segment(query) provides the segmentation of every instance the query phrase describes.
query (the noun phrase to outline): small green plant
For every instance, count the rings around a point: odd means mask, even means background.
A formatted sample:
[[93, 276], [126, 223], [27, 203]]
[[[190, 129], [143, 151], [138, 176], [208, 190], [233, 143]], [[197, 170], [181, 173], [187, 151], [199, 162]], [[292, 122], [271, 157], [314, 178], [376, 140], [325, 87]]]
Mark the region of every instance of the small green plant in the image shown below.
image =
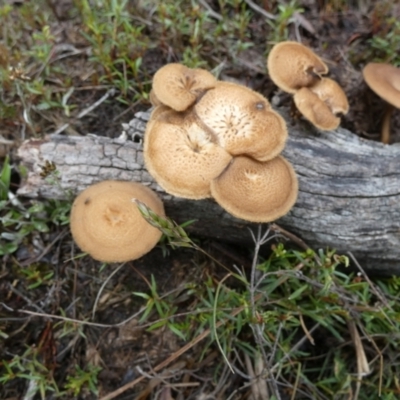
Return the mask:
[[400, 47], [400, 22], [395, 18], [390, 18], [387, 22], [390, 27], [386, 30], [374, 36], [368, 40], [368, 45], [369, 53], [367, 57], [369, 61], [381, 62], [388, 63], [396, 66], [400, 66], [400, 56], [398, 50]]
[[34, 289], [44, 284], [51, 282], [51, 278], [55, 275], [53, 271], [46, 271], [46, 268], [42, 268], [39, 264], [34, 263], [23, 269], [21, 269], [21, 273], [25, 276], [28, 283], [27, 289]]
[[[0, 202], [4, 202], [8, 199], [8, 193], [10, 188], [11, 176], [11, 168], [9, 160], [9, 156], [6, 156], [5, 160], [4, 160], [2, 168], [0, 172]], [[1, 207], [1, 203], [0, 204], [0, 209]]]
[[271, 28], [270, 32], [268, 36], [268, 41], [271, 45], [271, 46], [282, 41], [288, 40], [289, 36], [289, 26], [294, 22], [293, 18], [294, 18], [295, 13], [303, 13], [304, 9], [299, 6], [297, 0], [292, 0], [286, 4], [281, 3], [277, 5], [276, 19], [267, 21]]
[[359, 41], [355, 41], [354, 47], [350, 52], [350, 58], [353, 63], [364, 65], [369, 62], [377, 62], [388, 63], [396, 66], [400, 66], [400, 56], [398, 51], [400, 44], [400, 22], [393, 14], [393, 2], [385, 0], [375, 4], [369, 15], [369, 19], [371, 27], [371, 37], [361, 43], [361, 51]]
[[21, 379], [28, 382], [28, 387], [27, 394], [33, 398], [36, 393], [40, 394], [41, 399], [43, 400], [47, 398], [47, 394], [51, 392], [59, 396], [60, 392], [59, 389], [53, 377], [52, 371], [47, 368], [43, 363], [39, 361], [39, 350], [34, 347], [29, 347], [21, 356], [15, 355], [11, 360], [1, 360], [0, 365], [2, 369], [0, 376], [0, 384], [5, 385], [16, 379]]
[[72, 394], [74, 397], [80, 395], [85, 391], [88, 390], [95, 395], [98, 395], [97, 378], [98, 374], [102, 368], [95, 366], [91, 364], [87, 364], [85, 369], [83, 369], [77, 365], [75, 366], [75, 370], [73, 374], [67, 376], [67, 382], [64, 387], [68, 394]]
[[0, 237], [0, 255], [10, 254], [14, 252], [22, 241], [29, 235], [35, 232], [46, 233], [50, 231], [50, 224], [57, 225], [66, 225], [69, 221], [69, 214], [71, 205], [70, 201], [51, 200], [40, 202], [31, 201], [28, 207], [24, 206], [15, 196], [12, 202], [3, 201], [0, 205], [0, 226], [2, 230]]

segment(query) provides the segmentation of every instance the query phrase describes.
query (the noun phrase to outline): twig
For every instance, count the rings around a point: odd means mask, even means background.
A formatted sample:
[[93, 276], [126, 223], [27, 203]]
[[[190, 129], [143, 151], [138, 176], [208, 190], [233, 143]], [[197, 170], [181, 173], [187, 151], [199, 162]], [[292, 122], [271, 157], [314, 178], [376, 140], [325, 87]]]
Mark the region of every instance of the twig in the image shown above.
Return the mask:
[[206, 8], [210, 16], [214, 18], [219, 21], [222, 21], [223, 19], [223, 17], [212, 9], [210, 5], [204, 0], [198, 0], [199, 3], [205, 8]]
[[353, 254], [350, 251], [346, 253], [350, 256], [350, 257], [363, 276], [366, 281], [367, 281], [370, 287], [375, 294], [385, 306], [392, 310], [392, 309], [387, 300], [380, 292], [375, 286], [369, 278]]
[[311, 249], [311, 247], [299, 237], [286, 230], [275, 223], [271, 224], [270, 229], [276, 232], [280, 233], [287, 238], [295, 243], [300, 247], [305, 250], [307, 250]]
[[24, 267], [36, 262], [40, 261], [51, 249], [54, 245], [55, 243], [61, 239], [69, 232], [68, 229], [64, 229], [66, 230], [61, 231], [51, 243], [47, 245], [39, 255], [35, 256], [24, 261], [19, 263], [20, 266]]
[[[115, 88], [111, 88], [97, 101], [87, 108], [80, 112], [76, 118], [79, 119], [85, 116], [96, 108], [100, 105], [111, 96], [115, 95], [116, 91], [116, 89]], [[70, 123], [66, 123], [50, 135], [57, 135], [61, 133], [70, 126]]]
[[11, 283], [8, 283], [8, 288], [14, 293], [26, 301], [27, 304], [32, 307], [43, 313], [44, 313], [43, 309], [42, 309], [37, 305], [33, 302], [27, 297], [18, 290], [11, 285]]
[[[299, 348], [308, 338], [305, 334], [290, 350], [290, 351], [283, 356], [275, 365], [270, 368], [271, 371], [273, 371], [280, 366], [281, 366], [284, 361], [289, 357], [291, 353]], [[309, 334], [311, 335], [320, 325], [321, 324], [317, 323], [309, 330]]]
[[347, 320], [347, 323], [349, 330], [355, 349], [357, 361], [357, 377], [356, 388], [355, 393], [352, 399], [357, 400], [360, 392], [361, 384], [363, 377], [371, 373], [368, 363], [362, 343], [361, 339], [360, 337], [354, 320]]
[[251, 0], [245, 0], [245, 3], [251, 8], [255, 11], [261, 14], [268, 19], [276, 20], [274, 19], [278, 18], [274, 15], [270, 13], [269, 13], [262, 8], [256, 4]]
[[[203, 332], [195, 338], [190, 342], [175, 352], [169, 357], [155, 367], [154, 367], [153, 371], [157, 372], [169, 365], [173, 361], [185, 353], [208, 336], [211, 332], [211, 328], [209, 328]], [[133, 381], [126, 384], [120, 388], [99, 399], [100, 400], [110, 400], [123, 393], [127, 390], [133, 387], [144, 379], [146, 377], [142, 376]], [[242, 306], [237, 308], [231, 312], [230, 317], [234, 317], [244, 310], [246, 306]], [[228, 321], [228, 318], [218, 322], [215, 328], [218, 328]]]
[[113, 271], [105, 280], [101, 286], [97, 294], [94, 304], [92, 312], [92, 319], [94, 319], [98, 302], [102, 293], [104, 288], [110, 280], [125, 264], [126, 263], [123, 263]]
[[[258, 224], [257, 237], [255, 237], [254, 233], [250, 230], [252, 238], [255, 243], [255, 247], [252, 265], [249, 292], [250, 290], [250, 296], [252, 317], [255, 321], [256, 317], [255, 296], [255, 280], [256, 270], [258, 263], [258, 259], [260, 247], [268, 241], [272, 239], [272, 237], [269, 237], [270, 231], [270, 226], [262, 236], [262, 225]], [[277, 399], [280, 400], [280, 396], [278, 387], [276, 382], [272, 374], [268, 364], [268, 358], [263, 345], [262, 334], [259, 324], [251, 324], [257, 346], [263, 357], [265, 368], [270, 379], [271, 386], [271, 390]]]
[[120, 323], [114, 324], [105, 324], [95, 323], [87, 321], [84, 321], [76, 319], [50, 314], [34, 312], [32, 311], [19, 309], [18, 312], [30, 315], [37, 316], [45, 318], [56, 319], [64, 321], [76, 323], [84, 325], [99, 327], [104, 328], [113, 328], [121, 326], [125, 324], [140, 314], [146, 307], [142, 307], [139, 311]]
[[315, 345], [315, 342], [313, 338], [308, 330], [306, 326], [301, 312], [299, 312], [299, 317], [300, 323], [305, 334], [308, 339], [312, 345]]

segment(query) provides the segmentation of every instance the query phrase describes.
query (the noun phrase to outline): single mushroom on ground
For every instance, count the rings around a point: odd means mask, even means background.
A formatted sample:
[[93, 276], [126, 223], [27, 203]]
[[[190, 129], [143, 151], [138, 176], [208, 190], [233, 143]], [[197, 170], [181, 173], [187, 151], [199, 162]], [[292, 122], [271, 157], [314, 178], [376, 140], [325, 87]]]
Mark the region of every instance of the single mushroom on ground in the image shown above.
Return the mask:
[[211, 194], [220, 206], [235, 217], [253, 222], [262, 223], [273, 221], [286, 214], [296, 202], [298, 191], [298, 182], [296, 174], [291, 165], [287, 160], [280, 156], [266, 162], [260, 162], [245, 156], [239, 156], [234, 158], [229, 166], [219, 177], [212, 181], [211, 186]]
[[339, 85], [334, 80], [327, 78], [323, 78], [312, 86], [299, 89], [294, 95], [293, 98], [295, 104], [300, 113], [316, 127], [322, 130], [334, 130], [340, 125], [340, 118], [336, 115], [341, 114], [347, 114], [349, 107], [348, 101], [346, 95]]
[[194, 118], [172, 110], [158, 114], [157, 107], [153, 112], [160, 118], [151, 118], [147, 126], [144, 138], [144, 161], [147, 169], [161, 187], [168, 193], [178, 197], [193, 199], [200, 199], [210, 197], [210, 182], [220, 174], [230, 162], [232, 157], [229, 153], [216, 143], [212, 135], [198, 126]]
[[157, 243], [161, 236], [161, 232], [146, 221], [142, 216], [132, 199], [136, 198], [145, 204], [157, 214], [164, 215], [164, 208], [162, 202], [153, 190], [136, 182], [116, 181], [104, 181], [90, 186], [79, 194], [74, 201], [71, 211], [70, 220], [70, 227], [73, 238], [82, 251], [89, 253], [94, 259], [105, 262], [123, 262], [136, 259], [150, 251]]
[[233, 156], [240, 155], [247, 155], [260, 161], [265, 161], [276, 157], [284, 148], [287, 138], [287, 129], [284, 119], [276, 112], [272, 108], [267, 99], [260, 94], [242, 85], [219, 81], [214, 88], [207, 91], [201, 99], [195, 105], [193, 109], [198, 123], [204, 130], [211, 133], [216, 139], [217, 143]]
[[381, 141], [387, 145], [390, 141], [390, 120], [394, 107], [400, 108], [400, 69], [389, 64], [379, 63], [369, 63], [364, 67], [363, 72], [364, 79], [367, 84], [374, 92], [388, 103], [387, 109], [383, 118], [381, 136]]
[[313, 85], [321, 79], [321, 75], [328, 74], [328, 67], [312, 50], [298, 42], [289, 41], [285, 41], [277, 44], [272, 48], [268, 56], [267, 63], [268, 72], [272, 81], [281, 89], [286, 92], [294, 94], [299, 89], [303, 87], [308, 87]]
[[192, 69], [177, 63], [171, 63], [164, 66], [157, 71], [154, 76], [152, 90], [150, 94], [150, 99], [153, 105], [157, 106], [161, 104], [165, 105], [179, 112], [188, 109], [206, 91], [214, 87], [217, 79], [208, 71], [201, 69]]

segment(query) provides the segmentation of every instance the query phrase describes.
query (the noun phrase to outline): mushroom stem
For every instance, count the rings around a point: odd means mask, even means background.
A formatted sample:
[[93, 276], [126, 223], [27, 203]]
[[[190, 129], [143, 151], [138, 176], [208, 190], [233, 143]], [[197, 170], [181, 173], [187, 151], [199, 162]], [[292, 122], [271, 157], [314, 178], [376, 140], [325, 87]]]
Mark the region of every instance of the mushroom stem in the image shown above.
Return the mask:
[[387, 107], [383, 118], [381, 134], [381, 142], [385, 144], [389, 144], [390, 140], [390, 121], [392, 113], [394, 108], [391, 104], [387, 104]]

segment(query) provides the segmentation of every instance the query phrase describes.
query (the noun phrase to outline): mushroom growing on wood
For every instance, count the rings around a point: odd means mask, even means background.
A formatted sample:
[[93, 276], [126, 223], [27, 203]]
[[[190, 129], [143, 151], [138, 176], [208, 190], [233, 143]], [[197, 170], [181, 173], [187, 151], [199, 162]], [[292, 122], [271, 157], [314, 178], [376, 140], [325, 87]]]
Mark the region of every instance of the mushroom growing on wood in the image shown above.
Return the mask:
[[322, 130], [334, 130], [340, 125], [340, 119], [336, 114], [347, 114], [349, 107], [347, 97], [339, 85], [331, 79], [327, 78], [323, 78], [312, 86], [308, 88], [302, 88], [295, 93], [293, 97], [294, 102], [297, 108], [305, 118], [309, 120], [313, 125]]
[[145, 204], [157, 214], [164, 215], [164, 208], [162, 202], [153, 190], [136, 182], [116, 181], [103, 181], [90, 186], [79, 194], [74, 201], [71, 211], [70, 220], [70, 228], [74, 240], [81, 250], [90, 254], [94, 259], [105, 262], [123, 262], [136, 259], [150, 251], [157, 243], [161, 236], [161, 232], [146, 221], [142, 216], [132, 199], [136, 198]]
[[284, 91], [292, 94], [302, 87], [308, 87], [313, 85], [321, 79], [321, 75], [328, 74], [328, 67], [312, 50], [298, 42], [289, 41], [285, 41], [277, 44], [272, 48], [268, 56], [267, 65], [268, 71], [271, 79], [278, 87]]
[[267, 99], [260, 94], [242, 85], [219, 81], [214, 88], [207, 91], [199, 102], [195, 104], [194, 109], [199, 125], [206, 131], [210, 132], [216, 139], [217, 143], [233, 156], [240, 155], [247, 155], [260, 161], [265, 161], [276, 157], [283, 149], [287, 139], [287, 129], [284, 119], [273, 110]]
[[390, 120], [394, 107], [400, 108], [400, 69], [388, 64], [380, 63], [369, 63], [364, 67], [363, 72], [364, 79], [367, 84], [374, 92], [388, 103], [388, 106], [383, 118], [381, 136], [381, 141], [387, 145], [390, 141]]
[[163, 104], [177, 111], [183, 111], [189, 108], [205, 91], [214, 87], [217, 79], [208, 71], [201, 69], [192, 69], [177, 63], [170, 63], [159, 69], [155, 74], [153, 78], [153, 83], [152, 90], [150, 94], [150, 99], [155, 106]]
[[[159, 119], [149, 121], [144, 139], [144, 161], [147, 169], [161, 187], [167, 192], [175, 196], [192, 199], [200, 199], [210, 197], [210, 182], [224, 170], [231, 160], [232, 156], [214, 141], [212, 135], [199, 127], [193, 119], [171, 110], [161, 114]], [[159, 116], [157, 107], [154, 112]]]
[[286, 214], [292, 208], [296, 201], [298, 192], [298, 182], [296, 174], [291, 165], [287, 160], [280, 156], [266, 162], [260, 162], [245, 156], [239, 156], [234, 158], [230, 165], [219, 177], [212, 181], [211, 186], [211, 193], [219, 205], [234, 216], [248, 221], [260, 223], [273, 221]]

